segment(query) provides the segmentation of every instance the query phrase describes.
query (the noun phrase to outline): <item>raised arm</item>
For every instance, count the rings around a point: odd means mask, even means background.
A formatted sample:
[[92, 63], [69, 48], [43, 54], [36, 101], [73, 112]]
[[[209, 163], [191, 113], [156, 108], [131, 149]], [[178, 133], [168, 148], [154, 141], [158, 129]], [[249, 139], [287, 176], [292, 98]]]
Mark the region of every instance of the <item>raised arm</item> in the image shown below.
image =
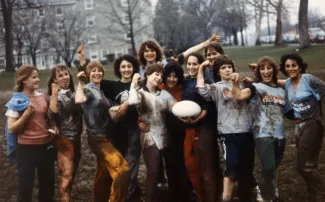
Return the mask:
[[58, 111], [58, 98], [59, 86], [57, 84], [53, 83], [52, 84], [52, 95], [50, 101], [49, 110], [54, 113], [58, 113], [59, 109]]
[[8, 129], [9, 133], [14, 134], [18, 134], [24, 130], [25, 125], [29, 118], [35, 110], [36, 108], [34, 104], [32, 103], [30, 103], [30, 104], [24, 112], [19, 118], [8, 117]]
[[238, 73], [234, 73], [230, 75], [230, 78], [233, 83], [232, 92], [233, 99], [235, 99], [237, 101], [241, 101], [249, 99], [252, 95], [252, 90], [250, 88], [246, 88], [242, 89], [240, 88], [239, 79], [239, 75]]
[[84, 80], [86, 77], [86, 75], [84, 71], [82, 71], [77, 74], [78, 79], [78, 83], [76, 92], [75, 97], [75, 103], [78, 104], [82, 104], [86, 102], [87, 100], [87, 99], [84, 93], [84, 84], [85, 86]]
[[133, 77], [129, 93], [129, 97], [128, 104], [131, 105], [136, 105], [140, 103], [141, 101], [141, 97], [137, 91], [139, 85], [138, 83], [141, 78], [141, 75], [139, 73], [135, 73]]
[[216, 33], [213, 33], [211, 37], [207, 40], [199, 44], [188, 49], [184, 52], [182, 53], [184, 57], [185, 58], [186, 58], [191, 54], [197, 52], [199, 52], [209, 45], [210, 42], [215, 41], [219, 42], [220, 40], [220, 36], [216, 35]]
[[85, 70], [87, 63], [86, 58], [84, 52], [84, 44], [82, 40], [81, 43], [78, 49], [77, 50], [77, 55], [79, 59], [80, 63], [80, 68], [79, 66], [78, 71], [85, 71]]
[[211, 61], [207, 60], [201, 64], [198, 71], [197, 80], [197, 87], [204, 87], [205, 85], [204, 76], [204, 72], [206, 67], [210, 66], [210, 62]]

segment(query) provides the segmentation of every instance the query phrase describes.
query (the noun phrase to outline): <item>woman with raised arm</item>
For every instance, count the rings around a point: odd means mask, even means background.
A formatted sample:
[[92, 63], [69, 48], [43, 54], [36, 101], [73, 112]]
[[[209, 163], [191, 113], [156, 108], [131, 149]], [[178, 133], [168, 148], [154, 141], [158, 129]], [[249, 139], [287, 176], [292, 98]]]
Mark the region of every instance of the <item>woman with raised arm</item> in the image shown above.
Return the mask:
[[[114, 134], [114, 124], [109, 114], [109, 108], [112, 107], [112, 101], [108, 100], [100, 89], [100, 85], [104, 75], [104, 67], [98, 62], [90, 62], [86, 68], [86, 72], [83, 71], [79, 72], [77, 76], [79, 81], [75, 97], [75, 101], [77, 104], [81, 104], [84, 112], [84, 119], [86, 126], [86, 133], [88, 137], [88, 143], [90, 148], [97, 158], [97, 166], [96, 175], [94, 180], [94, 184], [92, 202], [107, 202], [108, 200], [112, 202], [124, 202], [126, 198], [130, 171], [127, 162], [113, 145], [112, 142], [112, 138]], [[89, 82], [86, 86], [83, 81], [88, 78]]]
[[317, 168], [318, 162], [318, 158], [321, 147], [324, 134], [324, 118], [322, 112], [321, 100], [325, 98], [325, 82], [312, 75], [305, 73], [307, 65], [299, 55], [293, 53], [284, 55], [281, 58], [280, 70], [287, 76], [290, 78], [285, 81], [285, 89], [287, 93], [287, 99], [294, 111], [294, 116], [296, 124], [295, 133], [297, 152], [297, 169], [304, 179], [308, 190], [308, 201], [318, 202], [325, 201], [325, 182], [321, 174]]
[[6, 105], [8, 109], [6, 113], [9, 133], [18, 136], [18, 142], [16, 152], [16, 156], [18, 167], [19, 186], [18, 201], [21, 202], [31, 202], [32, 198], [35, 173], [37, 170], [39, 192], [38, 193], [38, 198], [40, 202], [52, 202], [54, 194], [54, 179], [55, 174], [54, 161], [55, 151], [52, 143], [53, 137], [49, 131], [49, 120], [47, 116], [48, 106], [48, 99], [44, 94], [37, 91], [40, 81], [37, 68], [33, 66], [20, 66], [16, 73], [16, 91], [11, 99]]
[[253, 178], [254, 158], [254, 142], [253, 135], [251, 131], [252, 119], [247, 102], [236, 102], [232, 96], [232, 84], [230, 80], [230, 76], [235, 70], [233, 62], [228, 56], [223, 55], [219, 56], [214, 66], [214, 74], [221, 78], [221, 81], [213, 84], [206, 84], [204, 80], [204, 68], [211, 66], [209, 59], [200, 65], [199, 72], [197, 78], [197, 86], [199, 94], [207, 100], [213, 100], [217, 109], [218, 124], [217, 122], [218, 133], [222, 138], [222, 142], [224, 153], [224, 157], [226, 161], [226, 165], [224, 173], [223, 201], [231, 201], [235, 181], [238, 181], [240, 201], [245, 202], [249, 201], [251, 196], [251, 183]]
[[184, 142], [184, 151], [185, 163], [188, 174], [198, 198], [205, 201], [213, 202], [217, 200], [222, 190], [221, 174], [217, 142], [217, 135], [215, 125], [215, 111], [212, 105], [203, 99], [198, 93], [196, 88], [198, 71], [200, 65], [204, 60], [203, 56], [199, 53], [193, 53], [188, 56], [186, 63], [186, 67], [189, 77], [185, 79], [183, 87], [182, 100], [189, 100], [198, 104], [202, 109], [201, 114], [193, 119], [180, 119], [186, 124], [185, 129], [186, 134]]
[[[161, 157], [162, 155], [167, 165], [173, 156], [168, 156], [164, 149], [167, 147], [167, 130], [165, 120], [166, 112], [171, 110], [176, 101], [167, 91], [158, 89], [158, 86], [161, 85], [163, 68], [160, 64], [155, 63], [147, 66], [145, 73], [144, 87], [137, 91], [139, 84], [139, 80], [142, 76], [138, 73], [134, 74], [130, 90], [129, 105], [136, 105], [139, 114], [143, 122], [150, 127], [149, 131], [141, 131], [140, 137], [140, 141], [147, 170], [146, 194], [145, 201], [155, 202], [158, 201], [157, 191], [158, 193], [157, 184], [160, 171]], [[167, 169], [170, 167], [166, 166]]]
[[48, 82], [48, 95], [51, 96], [49, 108], [49, 116], [52, 121], [54, 121], [59, 131], [59, 133], [54, 140], [56, 149], [58, 150], [57, 158], [59, 170], [61, 175], [61, 181], [59, 190], [60, 192], [60, 202], [67, 202], [71, 201], [71, 194], [74, 177], [75, 177], [81, 156], [81, 145], [82, 121], [82, 110], [79, 105], [75, 104], [74, 97], [74, 85], [72, 76], [67, 66], [60, 65], [52, 68], [50, 78]]
[[261, 176], [259, 182], [259, 186], [263, 200], [266, 201], [271, 201], [276, 199], [275, 192], [276, 194], [276, 171], [282, 160], [285, 148], [286, 138], [285, 140], [284, 120], [283, 115], [286, 114], [289, 118], [293, 119], [293, 112], [286, 101], [285, 95], [285, 90], [277, 86], [278, 74], [278, 69], [273, 59], [267, 56], [264, 56], [258, 61], [255, 73], [256, 83], [249, 85], [247, 88], [241, 89], [239, 83], [239, 75], [235, 73], [231, 75], [233, 84], [232, 92], [233, 98], [239, 102], [249, 100], [253, 107], [252, 114], [254, 122], [253, 125], [253, 135], [254, 133], [256, 151], [260, 161], [261, 167]]

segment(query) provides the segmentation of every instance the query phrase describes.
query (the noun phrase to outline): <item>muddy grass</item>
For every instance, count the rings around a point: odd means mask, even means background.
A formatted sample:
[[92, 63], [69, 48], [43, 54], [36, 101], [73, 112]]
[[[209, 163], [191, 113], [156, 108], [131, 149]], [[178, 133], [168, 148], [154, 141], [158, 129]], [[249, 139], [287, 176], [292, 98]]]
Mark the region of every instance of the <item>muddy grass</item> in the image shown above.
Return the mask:
[[[280, 195], [284, 202], [303, 202], [306, 195], [306, 191], [304, 181], [297, 172], [295, 168], [296, 156], [293, 137], [293, 123], [286, 123], [287, 129], [287, 138], [288, 136], [287, 146], [282, 164], [279, 170], [279, 178], [278, 182]], [[12, 202], [17, 201], [17, 192], [18, 180], [16, 167], [9, 162], [6, 155], [6, 141], [4, 135], [5, 115], [5, 110], [4, 105], [8, 99], [9, 92], [5, 96], [2, 91], [0, 95], [0, 153], [0, 202]], [[78, 202], [91, 202], [92, 184], [96, 168], [96, 160], [94, 155], [90, 151], [86, 143], [84, 135], [83, 134], [82, 157], [78, 172], [76, 177], [72, 194], [73, 201]], [[325, 145], [323, 145], [319, 160], [319, 169], [325, 178], [325, 159], [324, 157]], [[145, 182], [145, 168], [142, 161], [138, 177], [142, 190]], [[58, 202], [58, 174], [57, 174], [55, 198]], [[34, 201], [37, 201], [37, 184], [34, 190]], [[258, 176], [258, 159], [255, 168], [256, 176]]]

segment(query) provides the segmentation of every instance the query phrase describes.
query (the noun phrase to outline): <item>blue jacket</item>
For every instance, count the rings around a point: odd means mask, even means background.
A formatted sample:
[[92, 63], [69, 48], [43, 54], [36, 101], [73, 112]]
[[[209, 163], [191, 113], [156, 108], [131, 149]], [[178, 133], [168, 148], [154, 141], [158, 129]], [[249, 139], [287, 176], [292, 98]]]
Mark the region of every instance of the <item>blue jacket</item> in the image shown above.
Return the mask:
[[[21, 92], [17, 92], [13, 94], [12, 97], [9, 101], [5, 106], [9, 109], [20, 112], [25, 110], [29, 105], [30, 104], [30, 100], [22, 93]], [[8, 128], [8, 122], [6, 123], [5, 134], [7, 138], [7, 153], [8, 157], [11, 162], [16, 164], [16, 157], [15, 153], [17, 146], [17, 136], [14, 134], [9, 133]]]

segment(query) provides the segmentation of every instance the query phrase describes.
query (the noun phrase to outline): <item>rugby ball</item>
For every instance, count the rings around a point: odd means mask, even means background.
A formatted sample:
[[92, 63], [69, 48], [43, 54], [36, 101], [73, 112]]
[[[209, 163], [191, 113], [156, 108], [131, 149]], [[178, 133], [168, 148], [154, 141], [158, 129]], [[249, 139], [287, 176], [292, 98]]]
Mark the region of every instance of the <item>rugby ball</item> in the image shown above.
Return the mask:
[[186, 100], [178, 102], [173, 106], [172, 111], [172, 112], [175, 116], [182, 117], [197, 117], [201, 112], [201, 107], [196, 103], [192, 101]]
[[119, 109], [120, 106], [114, 106], [109, 109], [109, 114], [112, 120], [115, 122], [117, 121], [117, 113]]

